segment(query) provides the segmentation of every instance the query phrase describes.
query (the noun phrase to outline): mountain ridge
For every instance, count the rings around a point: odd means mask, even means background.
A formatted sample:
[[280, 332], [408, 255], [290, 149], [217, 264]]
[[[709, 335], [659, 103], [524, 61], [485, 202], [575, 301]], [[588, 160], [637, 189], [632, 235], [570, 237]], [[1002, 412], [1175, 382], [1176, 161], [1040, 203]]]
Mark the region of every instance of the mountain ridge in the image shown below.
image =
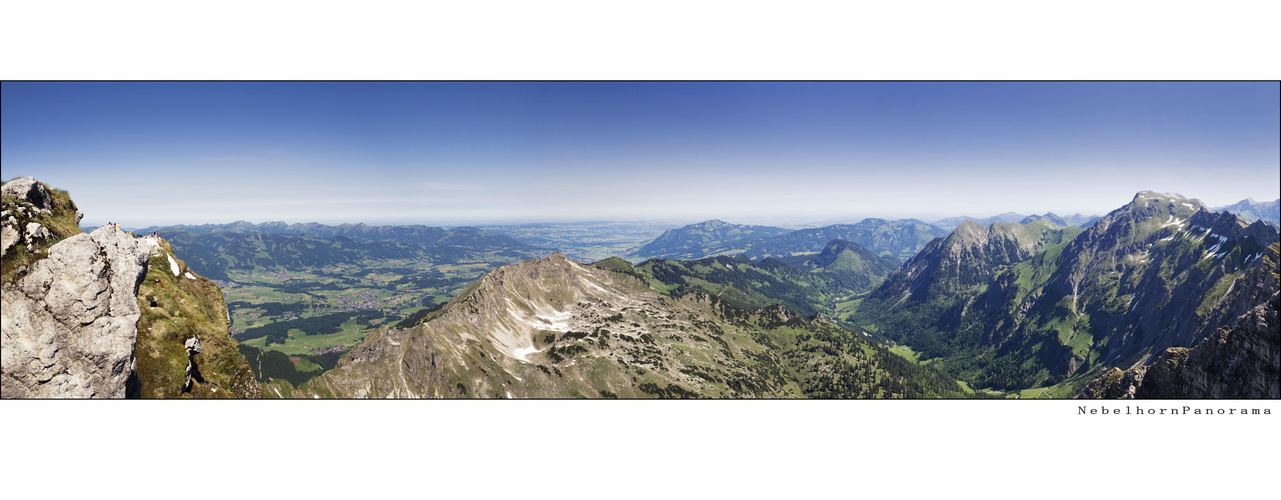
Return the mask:
[[[668, 258], [681, 260], [700, 259], [705, 257], [743, 253], [753, 259], [768, 257], [786, 257], [818, 253], [831, 241], [838, 239], [854, 242], [878, 254], [890, 256], [900, 262], [911, 256], [933, 238], [946, 235], [947, 231], [914, 219], [891, 220], [867, 218], [855, 224], [837, 224], [814, 228], [795, 230], [776, 228], [743, 236], [739, 233], [727, 237], [702, 230], [692, 226], [671, 230], [630, 254], [642, 258]], [[714, 219], [723, 225], [717, 227], [734, 226]]]
[[706, 247], [710, 245], [716, 248], [731, 247], [742, 242], [789, 233], [789, 229], [767, 226], [731, 224], [718, 219], [712, 219], [702, 222], [664, 231], [660, 236], [630, 252], [640, 258], [673, 258], [684, 259], [708, 257]]
[[1254, 306], [1276, 287], [1265, 268], [1257, 265], [1267, 246], [1278, 241], [1277, 233], [1261, 221], [1248, 225], [1234, 214], [1210, 212], [1200, 201], [1146, 190], [1087, 229], [1043, 227], [1042, 235], [1058, 235], [1031, 247], [1010, 245], [1009, 237], [997, 238], [1001, 223], [992, 224], [986, 233], [974, 222], [964, 222], [945, 240], [935, 242], [889, 276], [862, 304], [859, 319], [870, 324], [881, 323], [881, 332], [934, 356], [950, 357], [943, 365], [980, 377], [977, 383], [1029, 387], [1047, 381], [1060, 381], [1084, 368], [1146, 363], [1170, 346], [1196, 344], [1226, 322]]
[[447, 229], [422, 225], [370, 225], [362, 223], [333, 225], [314, 223], [287, 223], [279, 221], [272, 221], [256, 224], [242, 220], [231, 223], [218, 224], [155, 226], [134, 230], [139, 234], [158, 231], [163, 233], [178, 230], [196, 233], [307, 235], [325, 239], [346, 238], [356, 241], [380, 240], [419, 244], [450, 244], [453, 239], [466, 239], [492, 245], [525, 246], [508, 236], [467, 226], [454, 227]]
[[1233, 213], [1238, 215], [1250, 222], [1261, 219], [1276, 224], [1281, 224], [1281, 198], [1270, 202], [1257, 202], [1252, 198], [1248, 198], [1236, 203], [1214, 208], [1215, 211], [1224, 211]]
[[[703, 291], [674, 297], [656, 292], [634, 274], [578, 264], [555, 252], [546, 258], [505, 266], [492, 271], [412, 328], [384, 328], [372, 333], [333, 369], [294, 388], [282, 384], [272, 388], [281, 397], [559, 397], [687, 397], [776, 398], [823, 394], [832, 397], [902, 397], [949, 384], [958, 395], [961, 389], [937, 372], [918, 367], [817, 318], [806, 319], [779, 304], [752, 310], [738, 309]], [[831, 354], [801, 356], [811, 348]], [[874, 375], [900, 372], [902, 379]]]

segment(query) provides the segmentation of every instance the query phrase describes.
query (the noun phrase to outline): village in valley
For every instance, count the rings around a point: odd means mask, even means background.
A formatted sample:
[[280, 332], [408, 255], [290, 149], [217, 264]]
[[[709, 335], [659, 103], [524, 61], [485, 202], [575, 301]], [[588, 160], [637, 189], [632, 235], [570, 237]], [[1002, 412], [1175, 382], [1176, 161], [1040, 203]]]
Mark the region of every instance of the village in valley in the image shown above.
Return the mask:
[[[243, 344], [263, 349], [279, 350], [288, 354], [321, 354], [344, 351], [363, 339], [368, 329], [394, 324], [408, 315], [447, 300], [492, 266], [483, 262], [437, 265], [407, 261], [371, 261], [301, 270], [228, 270], [228, 280], [213, 280], [222, 290], [229, 309], [231, 335]], [[425, 275], [431, 279], [410, 279]], [[422, 271], [411, 275], [408, 270]]]

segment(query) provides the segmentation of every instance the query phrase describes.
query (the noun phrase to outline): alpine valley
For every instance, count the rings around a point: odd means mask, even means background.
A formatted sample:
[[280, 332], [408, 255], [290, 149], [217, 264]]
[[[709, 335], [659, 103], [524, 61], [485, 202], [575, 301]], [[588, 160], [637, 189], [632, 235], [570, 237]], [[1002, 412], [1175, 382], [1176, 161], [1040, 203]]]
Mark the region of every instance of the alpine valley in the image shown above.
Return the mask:
[[1281, 398], [1277, 206], [1248, 200], [1216, 210], [1177, 194], [1143, 192], [1104, 216], [1005, 213], [988, 219], [960, 217], [938, 221], [866, 219], [852, 223], [802, 228], [741, 225], [715, 219], [682, 227], [651, 222], [562, 223], [455, 227], [232, 223], [135, 229], [78, 227], [82, 215], [68, 194], [27, 177], [3, 185], [3, 398], [882, 398]]

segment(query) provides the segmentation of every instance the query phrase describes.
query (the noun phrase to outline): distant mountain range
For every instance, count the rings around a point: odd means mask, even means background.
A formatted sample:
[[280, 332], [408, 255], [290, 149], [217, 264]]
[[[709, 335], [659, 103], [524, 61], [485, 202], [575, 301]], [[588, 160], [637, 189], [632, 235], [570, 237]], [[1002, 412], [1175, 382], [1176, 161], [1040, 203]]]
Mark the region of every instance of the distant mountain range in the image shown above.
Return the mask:
[[869, 218], [854, 224], [839, 224], [817, 228], [797, 230], [757, 226], [741, 226], [714, 220], [670, 230], [632, 253], [632, 257], [647, 258], [695, 259], [711, 256], [743, 254], [751, 258], [795, 256], [818, 253], [834, 240], [842, 240], [860, 245], [876, 254], [888, 256], [898, 261], [909, 257], [934, 238], [946, 235], [947, 231], [913, 219], [893, 221]]
[[841, 240], [833, 240], [819, 254], [752, 260], [743, 255], [710, 257], [694, 260], [651, 259], [635, 266], [610, 264], [621, 259], [611, 259], [596, 264], [636, 274], [645, 278], [653, 288], [678, 296], [696, 290], [712, 294], [732, 305], [743, 308], [757, 308], [780, 303], [802, 315], [822, 313], [835, 318], [838, 312], [837, 304], [854, 294], [868, 291], [881, 282], [898, 264], [892, 258], [875, 255], [857, 244]]
[[194, 233], [304, 235], [328, 239], [341, 237], [356, 241], [366, 241], [375, 240], [417, 244], [467, 246], [518, 246], [522, 244], [507, 236], [470, 227], [460, 227], [445, 229], [420, 225], [392, 225], [374, 226], [363, 224], [343, 224], [334, 226], [316, 223], [287, 223], [276, 221], [254, 224], [244, 220], [226, 224], [155, 226], [134, 230], [137, 234], [149, 234], [154, 231], [167, 232], [178, 230]]
[[1281, 199], [1276, 200], [1269, 202], [1257, 202], [1252, 199], [1248, 198], [1234, 204], [1215, 208], [1216, 211], [1224, 211], [1236, 214], [1250, 222], [1257, 220], [1262, 220], [1270, 222], [1274, 224], [1281, 224]]
[[[1259, 315], [1258, 307], [1277, 296], [1278, 232], [1264, 222], [1247, 223], [1233, 214], [1210, 211], [1199, 201], [1168, 194], [1144, 192], [1086, 229], [1072, 226], [1052, 214], [983, 226], [967, 219], [943, 237], [934, 238], [900, 267], [852, 241], [831, 240], [817, 253], [751, 259], [743, 253], [682, 260], [653, 258], [635, 266], [617, 257], [587, 267], [557, 256], [497, 269], [440, 308], [398, 329], [381, 329], [329, 371], [295, 388], [279, 386], [283, 396], [398, 397], [772, 397], [922, 394], [958, 394], [943, 373], [967, 380], [971, 386], [1009, 390], [1061, 384], [1078, 389], [1091, 383], [1084, 396], [1123, 396], [1144, 374], [1106, 370], [1161, 362], [1142, 394], [1211, 396], [1181, 381], [1246, 380], [1248, 387], [1229, 393], [1239, 397], [1269, 397], [1275, 386], [1257, 377], [1276, 372], [1272, 351], [1240, 351], [1275, 344], [1275, 313]], [[881, 354], [880, 338], [910, 346], [939, 372], [904, 372]], [[736, 236], [753, 233], [716, 220], [693, 230], [716, 234], [748, 250], [796, 232], [745, 240]], [[1193, 362], [1180, 365], [1178, 355], [1217, 333], [1233, 348], [1201, 348]], [[918, 381], [901, 389], [874, 387], [875, 374], [896, 372]], [[679, 248], [681, 231], [672, 230], [666, 240]], [[1228, 331], [1221, 327], [1242, 323], [1250, 313], [1249, 327]], [[1234, 375], [1221, 375], [1223, 362], [1237, 367]]]
[[792, 232], [792, 230], [777, 227], [733, 224], [715, 219], [674, 229], [668, 230], [658, 237], [634, 251], [633, 255], [640, 258], [696, 259], [714, 255], [732, 253], [745, 247], [748, 242]]
[[1006, 212], [998, 215], [980, 219], [968, 216], [953, 217], [936, 221], [933, 224], [938, 227], [951, 230], [967, 220], [975, 222], [981, 225], [988, 225], [999, 222], [1010, 223], [1018, 222], [1028, 216], [1012, 212]]
[[802, 256], [820, 252], [829, 243], [835, 240], [852, 242], [878, 255], [887, 256], [899, 262], [909, 259], [933, 239], [946, 236], [955, 226], [967, 221], [988, 225], [997, 222], [1026, 224], [1035, 221], [1044, 221], [1059, 227], [1088, 227], [1101, 217], [1075, 214], [1063, 218], [1052, 213], [1027, 216], [1010, 212], [996, 216], [978, 220], [965, 217], [949, 219], [932, 224], [913, 219], [893, 220], [867, 218], [855, 224], [836, 224], [817, 228], [794, 230], [763, 226], [746, 226], [711, 220], [666, 231], [663, 235], [631, 252], [630, 257], [639, 259], [656, 258], [685, 259], [698, 259], [711, 256], [743, 254], [750, 258]]
[[1266, 300], [1277, 290], [1276, 260], [1278, 232], [1263, 222], [1248, 224], [1233, 214], [1209, 211], [1200, 201], [1169, 194], [1140, 192], [1131, 203], [1109, 214], [1088, 229], [1054, 227], [1041, 220], [1027, 224], [996, 223], [988, 227], [964, 221], [949, 237], [935, 241], [893, 273], [862, 302], [854, 320], [940, 360], [940, 365], [983, 386], [1026, 387], [1055, 383], [1094, 367], [1129, 366], [1148, 363], [1170, 347], [1196, 345], [1215, 331]]
[[362, 224], [331, 226], [319, 224], [290, 224], [271, 222], [257, 225], [242, 221], [236, 223], [216, 225], [150, 227], [134, 231], [143, 235], [157, 231], [199, 272], [213, 279], [228, 280], [227, 271], [234, 269], [294, 270], [360, 262], [370, 259], [400, 259], [415, 258], [445, 264], [465, 259], [513, 262], [538, 257], [546, 252], [502, 235], [468, 227], [445, 229], [422, 226], [370, 226]]
[[1029, 215], [1025, 216], [1014, 212], [1007, 212], [994, 216], [981, 219], [966, 216], [944, 219], [934, 222], [935, 226], [946, 229], [953, 229], [965, 221], [969, 220], [985, 226], [999, 222], [1011, 223], [1010, 222], [1026, 223], [1039, 220], [1047, 220], [1061, 227], [1088, 227], [1102, 217], [1095, 215], [1088, 216], [1078, 213], [1066, 216], [1059, 216], [1051, 212], [1041, 215]]

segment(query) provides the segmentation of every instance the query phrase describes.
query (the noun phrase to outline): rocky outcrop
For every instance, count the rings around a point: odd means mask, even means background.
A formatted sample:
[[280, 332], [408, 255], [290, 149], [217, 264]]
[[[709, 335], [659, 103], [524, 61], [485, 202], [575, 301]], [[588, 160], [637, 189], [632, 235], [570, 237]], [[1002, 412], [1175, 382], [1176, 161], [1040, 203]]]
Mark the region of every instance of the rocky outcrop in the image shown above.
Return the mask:
[[[46, 225], [55, 214], [54, 199], [49, 188], [30, 177], [26, 177], [5, 183], [0, 189], [3, 200], [3, 210], [0, 210], [0, 257], [6, 256], [18, 248], [24, 248], [28, 255], [41, 252], [57, 236]], [[82, 214], [77, 210], [74, 214], [77, 225]], [[66, 210], [74, 209], [73, 205]]]
[[1281, 398], [1278, 368], [1281, 363], [1281, 325], [1278, 321], [1278, 294], [1274, 294], [1271, 299], [1240, 317], [1232, 327], [1223, 327], [1211, 337], [1193, 348], [1169, 348], [1153, 364], [1124, 371], [1114, 369], [1085, 387], [1079, 398], [1124, 399], [1253, 398]]
[[0, 213], [0, 242], [2, 246], [0, 250], [0, 258], [8, 254], [11, 249], [21, 244], [29, 254], [55, 236], [47, 228], [38, 222], [28, 222], [24, 224], [19, 218], [13, 216], [11, 212], [6, 210]]
[[16, 218], [8, 210], [0, 212], [0, 258], [8, 254], [9, 250], [15, 246], [21, 238], [21, 234], [19, 231], [19, 226]]
[[35, 222], [31, 222], [26, 225], [26, 243], [28, 251], [32, 251], [36, 245], [48, 240], [53, 237], [52, 233], [44, 226]]
[[185, 341], [184, 346], [188, 359], [188, 364], [186, 370], [186, 377], [183, 388], [183, 392], [187, 392], [191, 390], [192, 386], [193, 376], [198, 379], [200, 378], [194, 359], [194, 356], [203, 352], [202, 346], [198, 337], [194, 337]]
[[38, 210], [45, 214], [52, 213], [52, 196], [41, 182], [37, 182], [33, 177], [29, 176], [5, 183], [0, 189], [0, 196], [7, 198], [13, 198], [30, 203]]
[[[3, 284], [2, 369], [0, 375], [0, 386], [3, 398], [119, 398], [136, 395], [136, 364], [134, 351], [139, 313], [137, 291], [145, 273], [150, 249], [144, 242], [113, 228], [101, 228], [89, 234], [78, 234], [50, 247], [47, 257], [37, 261], [13, 283]], [[4, 185], [6, 197], [11, 187], [20, 179]]]

